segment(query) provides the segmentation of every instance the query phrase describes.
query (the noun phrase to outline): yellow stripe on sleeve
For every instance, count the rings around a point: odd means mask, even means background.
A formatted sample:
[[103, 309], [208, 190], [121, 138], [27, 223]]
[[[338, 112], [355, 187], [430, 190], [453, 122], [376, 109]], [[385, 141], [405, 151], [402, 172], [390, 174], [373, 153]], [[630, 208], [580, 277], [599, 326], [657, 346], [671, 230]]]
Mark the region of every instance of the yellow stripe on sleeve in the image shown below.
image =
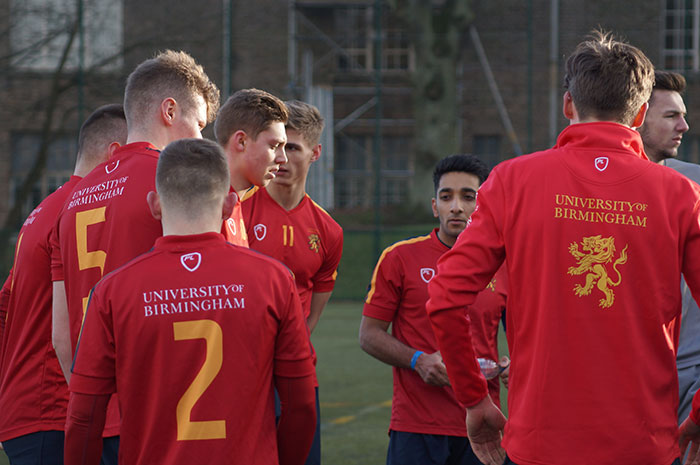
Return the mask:
[[371, 279], [370, 288], [365, 303], [370, 304], [373, 296], [376, 290], [376, 280], [379, 268], [382, 262], [388, 253], [400, 246], [414, 243], [419, 242], [430, 239], [430, 235], [426, 235], [400, 241], [390, 246], [383, 251], [376, 265]]

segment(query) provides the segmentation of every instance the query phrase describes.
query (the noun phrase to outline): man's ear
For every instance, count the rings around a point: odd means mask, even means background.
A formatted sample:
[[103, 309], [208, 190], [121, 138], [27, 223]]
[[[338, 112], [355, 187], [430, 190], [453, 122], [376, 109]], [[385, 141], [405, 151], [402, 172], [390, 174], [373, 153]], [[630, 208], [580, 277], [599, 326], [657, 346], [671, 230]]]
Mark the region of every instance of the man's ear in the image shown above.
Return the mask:
[[160, 109], [160, 116], [165, 126], [172, 126], [175, 116], [177, 105], [177, 103], [174, 98], [168, 97], [161, 102]]
[[649, 106], [648, 102], [645, 102], [640, 108], [631, 126], [632, 130], [640, 127], [643, 125]]
[[231, 137], [227, 145], [231, 145], [234, 150], [238, 152], [243, 152], [248, 141], [248, 137], [245, 131], [241, 130], [237, 130]]
[[320, 158], [322, 151], [322, 146], [321, 144], [317, 144], [312, 150], [313, 154], [312, 153], [311, 161], [312, 163], [316, 161]]
[[222, 218], [225, 222], [231, 215], [234, 207], [238, 200], [238, 195], [234, 192], [229, 192], [224, 199], [222, 210]]
[[577, 115], [573, 100], [571, 94], [567, 90], [563, 96], [563, 105], [562, 110], [565, 118], [571, 121], [576, 119]]
[[147, 202], [152, 215], [158, 222], [162, 219], [162, 212], [160, 200], [158, 193], [154, 191], [150, 191], [147, 195]]
[[431, 203], [432, 211], [435, 218], [439, 218], [438, 217], [437, 203], [435, 198], [432, 198]]
[[111, 158], [116, 150], [120, 147], [121, 147], [121, 144], [120, 143], [115, 141], [116, 142], [112, 142], [108, 147], [108, 158]]

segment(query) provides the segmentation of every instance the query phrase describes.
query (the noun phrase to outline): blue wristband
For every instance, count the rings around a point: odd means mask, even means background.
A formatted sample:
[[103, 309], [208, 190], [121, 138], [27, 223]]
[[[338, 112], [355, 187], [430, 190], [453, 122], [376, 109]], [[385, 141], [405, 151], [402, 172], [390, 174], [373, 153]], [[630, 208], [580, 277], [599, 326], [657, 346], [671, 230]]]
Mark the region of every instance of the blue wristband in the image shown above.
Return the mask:
[[420, 355], [424, 353], [423, 351], [417, 350], [413, 355], [410, 364], [410, 368], [413, 370], [415, 370], [415, 366], [418, 359]]

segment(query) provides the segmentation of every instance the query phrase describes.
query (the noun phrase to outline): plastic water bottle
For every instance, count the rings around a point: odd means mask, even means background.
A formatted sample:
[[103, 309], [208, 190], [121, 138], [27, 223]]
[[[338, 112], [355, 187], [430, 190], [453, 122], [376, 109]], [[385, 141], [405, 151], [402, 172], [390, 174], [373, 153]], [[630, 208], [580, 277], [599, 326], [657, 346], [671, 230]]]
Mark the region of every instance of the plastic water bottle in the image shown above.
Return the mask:
[[506, 367], [501, 366], [493, 360], [484, 358], [477, 358], [482, 373], [487, 380], [489, 380], [497, 377]]

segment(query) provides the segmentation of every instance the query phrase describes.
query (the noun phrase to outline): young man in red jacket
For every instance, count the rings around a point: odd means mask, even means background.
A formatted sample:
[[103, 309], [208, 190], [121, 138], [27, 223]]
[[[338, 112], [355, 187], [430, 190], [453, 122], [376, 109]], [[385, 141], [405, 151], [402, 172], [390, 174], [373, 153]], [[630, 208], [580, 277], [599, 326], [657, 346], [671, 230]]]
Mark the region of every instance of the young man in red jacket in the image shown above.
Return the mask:
[[[642, 141], [635, 129], [643, 123], [654, 81], [653, 65], [639, 49], [596, 32], [590, 39], [581, 43], [567, 61], [563, 113], [571, 123], [560, 135], [554, 148], [508, 161], [496, 167], [479, 191], [476, 212], [453, 248], [440, 259], [437, 276], [429, 284], [428, 312], [458, 400], [468, 409], [467, 426], [473, 449], [484, 463], [501, 465], [507, 452], [509, 462], [523, 465], [656, 464], [679, 463], [679, 432], [676, 419], [678, 388], [672, 332], [669, 325], [681, 311], [680, 276], [682, 271], [693, 293], [700, 297], [700, 188], [682, 175], [649, 162], [644, 153]], [[508, 273], [507, 337], [512, 359], [509, 386], [509, 418], [507, 422], [488, 395], [476, 361], [463, 308], [471, 304], [506, 258]], [[700, 439], [700, 404], [696, 404], [690, 418], [681, 429], [681, 442]]]

